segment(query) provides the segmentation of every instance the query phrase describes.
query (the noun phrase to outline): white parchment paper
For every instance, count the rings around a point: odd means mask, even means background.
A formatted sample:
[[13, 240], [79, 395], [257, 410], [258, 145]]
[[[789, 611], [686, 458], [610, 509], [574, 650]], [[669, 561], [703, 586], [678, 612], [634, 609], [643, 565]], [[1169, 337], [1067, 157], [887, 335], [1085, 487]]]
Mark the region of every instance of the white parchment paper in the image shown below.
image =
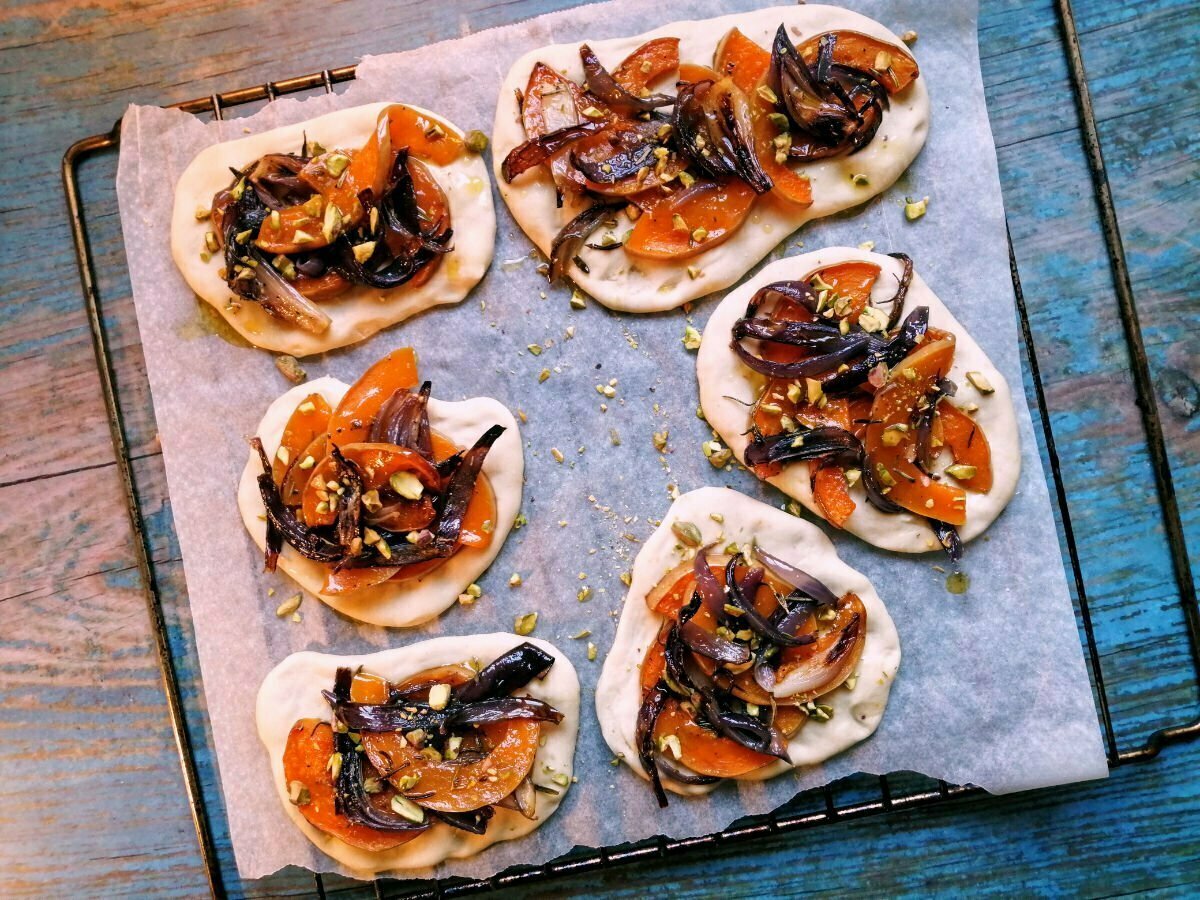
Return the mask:
[[[331, 374], [349, 382], [388, 349], [412, 343], [437, 396], [450, 400], [485, 392], [526, 413], [527, 525], [513, 534], [483, 583], [484, 598], [416, 632], [355, 625], [309, 597], [300, 624], [275, 618], [275, 605], [295, 589], [283, 577], [261, 575], [262, 561], [239, 521], [233, 498], [250, 435], [269, 402], [288, 388], [265, 352], [233, 346], [197, 326], [197, 304], [170, 259], [168, 232], [173, 185], [192, 156], [210, 143], [309, 118], [335, 108], [379, 100], [409, 101], [435, 110], [464, 128], [490, 129], [497, 86], [512, 60], [536, 45], [634, 34], [671, 20], [712, 16], [764, 6], [743, 0], [666, 3], [614, 0], [400, 54], [366, 58], [345, 94], [276, 102], [252, 117], [208, 124], [178, 111], [132, 106], [123, 122], [118, 192], [133, 291], [160, 432], [231, 836], [241, 874], [253, 879], [292, 863], [325, 872], [337, 868], [294, 828], [280, 809], [253, 721], [256, 686], [275, 663], [297, 649], [358, 653], [447, 634], [511, 630], [514, 615], [539, 610], [537, 635], [561, 646], [579, 669], [584, 694], [575, 786], [554, 818], [531, 837], [425, 874], [489, 875], [513, 864], [541, 863], [578, 845], [607, 845], [663, 833], [677, 838], [714, 831], [743, 815], [769, 811], [800, 790], [852, 773], [911, 770], [1000, 793], [1104, 776], [1107, 771], [1039, 457], [1023, 393], [1017, 390], [1024, 467], [1018, 496], [985, 538], [969, 545], [963, 567], [972, 580], [965, 596], [947, 593], [936, 554], [913, 558], [875, 551], [848, 535], [833, 535], [842, 557], [871, 577], [897, 623], [905, 656], [883, 724], [872, 739], [822, 766], [760, 784], [726, 786], [710, 797], [657, 810], [647, 785], [624, 767], [612, 767], [590, 700], [602, 659], [589, 663], [579, 630], [590, 629], [602, 655], [610, 643], [623, 593], [619, 577], [669, 502], [668, 488], [724, 484], [779, 505], [784, 498], [741, 470], [712, 470], [699, 448], [712, 435], [698, 418], [693, 356], [681, 346], [685, 312], [639, 317], [611, 314], [593, 302], [582, 312], [569, 309], [569, 289], [545, 287], [525, 240], [496, 196], [500, 241], [490, 274], [462, 305], [428, 312], [351, 349], [304, 361], [311, 376]], [[901, 0], [858, 0], [854, 7], [900, 33], [912, 27], [921, 35], [914, 49], [933, 99], [933, 128], [924, 152], [901, 184], [856, 212], [808, 225], [774, 254], [873, 240], [880, 251], [903, 251], [1016, 387], [1022, 378], [1000, 190], [977, 58], [975, 3], [914, 3]], [[903, 195], [930, 196], [929, 215], [912, 225], [902, 216]], [[652, 433], [669, 429], [669, 453], [654, 452]], [[606, 413], [595, 386], [617, 379]], [[693, 311], [698, 328], [716, 303], [710, 298]], [[519, 589], [506, 584], [514, 570], [524, 577]], [[587, 602], [576, 600], [583, 584], [593, 589]]]

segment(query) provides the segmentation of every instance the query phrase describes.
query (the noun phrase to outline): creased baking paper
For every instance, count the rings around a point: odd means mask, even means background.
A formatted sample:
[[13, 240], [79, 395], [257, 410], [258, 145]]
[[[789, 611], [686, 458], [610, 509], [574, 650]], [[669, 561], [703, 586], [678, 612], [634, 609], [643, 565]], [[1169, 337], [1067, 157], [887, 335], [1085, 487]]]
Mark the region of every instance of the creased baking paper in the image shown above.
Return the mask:
[[[728, 485], [777, 505], [784, 499], [740, 470], [714, 471], [699, 448], [712, 435], [698, 418], [693, 356], [682, 345], [684, 312], [638, 317], [570, 308], [568, 288], [547, 288], [524, 239], [497, 197], [499, 244], [491, 272], [463, 304], [426, 313], [349, 350], [304, 361], [309, 373], [353, 381], [369, 363], [396, 346], [415, 344], [436, 396], [452, 400], [485, 392], [526, 413], [526, 525], [514, 533], [483, 583], [484, 597], [415, 632], [355, 625], [309, 597], [299, 624], [275, 616], [275, 606], [295, 589], [282, 577], [262, 575], [262, 561], [240, 523], [233, 497], [250, 433], [270, 401], [288, 388], [266, 352], [231, 345], [198, 327], [198, 306], [172, 263], [167, 240], [173, 185], [192, 155], [211, 143], [376, 99], [407, 101], [435, 110], [465, 129], [490, 129], [497, 87], [512, 60], [533, 46], [634, 34], [671, 20], [712, 16], [763, 6], [736, 0], [648, 5], [638, 0], [614, 0], [400, 54], [366, 58], [345, 94], [275, 102], [251, 117], [209, 124], [177, 111], [131, 106], [123, 124], [118, 192], [133, 290], [161, 438], [232, 841], [242, 876], [259, 878], [291, 863], [324, 872], [337, 868], [290, 825], [279, 806], [252, 718], [257, 684], [277, 661], [301, 648], [355, 653], [417, 641], [428, 635], [511, 630], [515, 614], [540, 611], [536, 635], [562, 646], [580, 672], [584, 694], [577, 768], [579, 779], [556, 816], [532, 836], [427, 874], [486, 876], [513, 864], [539, 863], [579, 845], [608, 845], [663, 833], [676, 838], [710, 832], [745, 814], [769, 811], [798, 791], [855, 772], [911, 770], [1000, 793], [1104, 776], [1107, 770], [1028, 409], [1017, 392], [1024, 464], [1020, 489], [1005, 515], [966, 554], [967, 594], [948, 594], [936, 554], [908, 559], [874, 550], [847, 535], [834, 535], [841, 556], [871, 577], [897, 623], [905, 656], [887, 713], [874, 738], [824, 765], [762, 784], [725, 787], [707, 800], [677, 801], [660, 813], [645, 782], [610, 762], [590, 700], [601, 662], [587, 660], [587, 639], [605, 653], [614, 632], [624, 570], [668, 503], [668, 486]], [[856, 212], [808, 225], [773, 256], [872, 240], [880, 251], [903, 251], [1015, 386], [1022, 379], [1000, 191], [977, 58], [974, 4], [863, 0], [854, 7], [898, 32], [918, 30], [915, 52], [933, 99], [933, 126], [926, 149], [901, 183]], [[928, 216], [911, 224], [901, 214], [904, 195], [930, 197]], [[699, 328], [716, 303], [709, 298], [692, 312]], [[669, 431], [668, 453], [659, 456], [651, 436]]]

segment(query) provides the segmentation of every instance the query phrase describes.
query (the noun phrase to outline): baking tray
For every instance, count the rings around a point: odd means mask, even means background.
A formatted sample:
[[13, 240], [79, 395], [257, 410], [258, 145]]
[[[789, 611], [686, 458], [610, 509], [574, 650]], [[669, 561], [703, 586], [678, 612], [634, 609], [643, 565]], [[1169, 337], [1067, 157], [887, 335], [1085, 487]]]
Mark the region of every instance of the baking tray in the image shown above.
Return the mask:
[[[984, 793], [981, 789], [908, 775], [869, 777], [867, 789], [855, 778], [852, 792], [830, 785], [804, 792], [774, 813], [743, 819], [722, 831], [679, 841], [660, 837], [612, 848], [581, 848], [543, 865], [512, 868], [487, 879], [401, 882], [382, 878], [373, 883], [377, 897], [452, 897], [543, 881], [555, 877], [744, 842], [839, 821], [919, 808]], [[80, 139], [67, 150], [62, 163], [62, 174], [82, 288], [111, 435], [134, 539], [135, 552], [195, 830], [212, 897], [227, 895], [187, 721], [160, 589], [151, 559], [141, 496], [134, 474], [109, 337], [88, 232], [89, 212], [79, 190], [79, 167], [84, 160], [119, 148], [120, 121], [109, 132]], [[1200, 613], [1172, 476], [1120, 232], [1099, 141], [1070, 0], [1056, 0], [1058, 22], [1067, 57], [1073, 93], [1096, 198], [1156, 490], [1191, 655], [1190, 682], [1200, 690]], [[1068, 505], [1026, 306], [1010, 239], [1009, 256], [1023, 348], [1036, 403], [1053, 496], [1074, 585], [1074, 597], [1110, 768], [1156, 758], [1165, 744], [1200, 737], [1200, 718], [1160, 728], [1123, 747], [1119, 746]], [[333, 90], [335, 85], [354, 80], [356, 66], [344, 66], [172, 104], [185, 112], [222, 119], [229, 109], [290, 95]], [[326, 896], [322, 875], [315, 874], [314, 893]], [[168, 598], [173, 605], [187, 602], [183, 595]]]

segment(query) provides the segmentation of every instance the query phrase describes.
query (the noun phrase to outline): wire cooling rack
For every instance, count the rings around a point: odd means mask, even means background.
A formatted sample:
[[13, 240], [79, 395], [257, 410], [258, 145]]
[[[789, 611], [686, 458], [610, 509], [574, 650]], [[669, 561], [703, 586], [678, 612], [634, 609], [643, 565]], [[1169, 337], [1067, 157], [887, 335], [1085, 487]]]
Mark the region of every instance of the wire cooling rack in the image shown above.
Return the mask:
[[[373, 886], [378, 897], [453, 897], [739, 842], [887, 812], [902, 811], [984, 793], [977, 788], [906, 775], [872, 778], [865, 797], [860, 783], [852, 798], [840, 797], [834, 784], [808, 791], [772, 814], [744, 819], [719, 832], [683, 840], [660, 837], [614, 848], [580, 849], [543, 865], [513, 868], [486, 880], [451, 879], [414, 885], [378, 879]], [[81, 282], [113, 445], [135, 540], [135, 551], [158, 653], [167, 700], [196, 832], [213, 897], [225, 897], [226, 892], [189, 732], [160, 592], [153, 566], [116, 383], [112, 353], [90, 245], [87, 214], [79, 189], [78, 167], [86, 158], [115, 150], [119, 146], [120, 122], [108, 132], [84, 138], [71, 146], [63, 157], [62, 172]], [[1171, 472], [1114, 205], [1102, 156], [1070, 0], [1056, 0], [1058, 16], [1130, 362], [1137, 403], [1142, 420], [1193, 666], [1192, 678], [1200, 685], [1200, 614]], [[1100, 653], [1098, 648], [1026, 306], [1010, 241], [1010, 264], [1023, 343], [1036, 399], [1052, 487], [1075, 586], [1075, 598], [1110, 768], [1156, 757], [1166, 744], [1200, 736], [1200, 719], [1155, 730], [1125, 749], [1119, 748]], [[325, 90], [354, 79], [356, 66], [347, 66], [175, 103], [174, 108], [219, 119], [230, 109], [283, 96]], [[320, 875], [315, 875], [314, 892], [323, 899], [326, 890]]]

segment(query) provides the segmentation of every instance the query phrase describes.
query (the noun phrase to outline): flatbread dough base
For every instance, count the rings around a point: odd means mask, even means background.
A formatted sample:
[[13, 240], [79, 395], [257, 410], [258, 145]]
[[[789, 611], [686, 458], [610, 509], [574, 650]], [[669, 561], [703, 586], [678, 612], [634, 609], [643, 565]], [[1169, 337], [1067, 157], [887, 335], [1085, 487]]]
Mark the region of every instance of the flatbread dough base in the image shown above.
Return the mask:
[[[338, 298], [318, 304], [333, 320], [324, 334], [315, 335], [275, 318], [254, 302], [240, 301], [236, 312], [227, 309], [232, 293], [218, 273], [224, 262], [219, 253], [206, 263], [199, 257], [212, 222], [195, 218], [197, 208], [208, 208], [215, 194], [230, 184], [230, 167], [240, 169], [269, 152], [296, 152], [306, 136], [331, 149], [358, 149], [374, 129], [379, 113], [390, 103], [375, 103], [337, 111], [297, 124], [210, 146], [197, 155], [181, 176], [176, 187], [171, 239], [174, 260], [192, 290], [213, 308], [243, 337], [260, 348], [302, 357], [355, 343], [432, 306], [460, 302], [483, 276], [492, 261], [495, 233], [495, 217], [486, 165], [479, 155], [467, 153], [445, 167], [423, 160], [449, 200], [454, 248], [445, 255], [433, 276], [419, 288], [407, 285], [388, 291], [356, 285]], [[406, 104], [417, 111], [437, 118], [461, 137], [462, 131], [434, 113]]]
[[[422, 576], [401, 581], [392, 581], [345, 595], [320, 594], [326, 570], [323, 565], [307, 559], [285, 543], [277, 567], [326, 604], [353, 619], [377, 625], [395, 627], [415, 626], [438, 615], [455, 603], [457, 596], [486, 571], [501, 549], [519, 510], [523, 486], [523, 452], [517, 423], [509, 411], [495, 399], [481, 397], [454, 402], [429, 399], [430, 426], [463, 447], [470, 447], [489, 426], [500, 423], [506, 430], [489, 451], [482, 470], [487, 476], [495, 494], [497, 515], [490, 543], [485, 549], [462, 548], [440, 566]], [[328, 376], [294, 387], [272, 403], [256, 431], [269, 458], [273, 459], [287, 422], [297, 405], [309, 394], [320, 393], [334, 408], [348, 389], [345, 383]], [[238, 505], [244, 524], [260, 550], [265, 548], [266, 528], [264, 509], [256, 480], [262, 469], [256, 453], [251, 449], [238, 486]]]
[[[867, 607], [867, 633], [854, 690], [838, 688], [820, 699], [835, 711], [828, 723], [807, 723], [788, 744], [792, 767], [816, 765], [872, 735], [881, 720], [900, 661], [899, 637], [891, 618], [869, 579], [840, 560], [830, 540], [814, 525], [727, 488], [705, 487], [680, 495], [636, 557], [614, 644], [609, 652], [596, 689], [596, 704], [603, 735], [612, 751], [642, 777], [647, 777], [638, 759], [635, 736], [637, 713], [642, 701], [639, 674], [646, 651], [655, 639], [663, 618], [648, 609], [645, 599], [662, 578], [683, 561], [671, 524], [686, 521], [699, 527], [704, 543], [748, 545], [753, 539], [766, 551], [796, 565], [825, 583], [835, 594], [856, 593]], [[743, 776], [741, 780], [764, 780], [788, 771], [789, 766], [781, 761]], [[682, 785], [664, 778], [663, 785], [675, 793], [687, 795], [705, 794], [717, 786]], [[720, 513], [724, 522], [714, 522], [711, 513]]]
[[[700, 400], [706, 419], [742, 463], [750, 441], [747, 405], [755, 402], [767, 380], [744, 366], [728, 346], [734, 321], [743, 315], [748, 301], [759, 288], [774, 281], [801, 279], [818, 269], [846, 260], [865, 260], [880, 266], [882, 272], [872, 291], [872, 302], [888, 310], [884, 302], [893, 296], [903, 267], [900, 261], [885, 255], [844, 247], [832, 247], [784, 259], [770, 265], [723, 299], [708, 321], [697, 360]], [[915, 271], [905, 305], [905, 316], [919, 305], [929, 306], [929, 324], [956, 334], [956, 352], [949, 378], [958, 385], [955, 404], [975, 403], [980, 407], [973, 417], [982, 427], [990, 446], [994, 477], [992, 489], [986, 494], [967, 491], [966, 522], [958, 531], [965, 542], [983, 533], [1004, 509], [1016, 491], [1021, 463], [1017, 423], [1009, 385], [981, 348]], [[942, 549], [925, 520], [909, 513], [885, 514], [869, 504], [861, 483], [850, 490], [857, 507], [843, 528], [876, 546], [896, 552], [918, 553]], [[824, 518], [812, 494], [808, 464], [800, 463], [785, 467], [779, 475], [767, 480], [818, 516]], [[993, 394], [981, 394], [966, 378], [967, 371], [981, 372], [995, 389]], [[942, 462], [950, 461], [947, 450]]]
[[[548, 642], [502, 633], [437, 638], [408, 646], [360, 656], [338, 656], [307, 651], [290, 654], [266, 676], [258, 692], [256, 711], [258, 731], [270, 760], [273, 783], [286, 814], [320, 850], [365, 878], [391, 871], [426, 868], [448, 860], [473, 856], [494, 843], [519, 838], [537, 829], [556, 811], [568, 789], [552, 781], [552, 774], [571, 776], [579, 719], [579, 681], [571, 662]], [[545, 742], [539, 749], [532, 772], [533, 781], [559, 793], [536, 792], [538, 818], [530, 821], [516, 811], [497, 807], [485, 835], [473, 835], [439, 823], [421, 836], [392, 850], [374, 852], [355, 848], [309, 824], [290, 801], [283, 773], [283, 754], [289, 732], [295, 721], [306, 718], [330, 719], [330, 709], [320, 692], [332, 686], [338, 666], [360, 666], [395, 683], [434, 666], [464, 663], [475, 658], [485, 665], [526, 640], [552, 655], [556, 661], [544, 679], [532, 681], [523, 692], [549, 703], [563, 713], [562, 723], [543, 727]]]
[[[923, 147], [929, 126], [930, 104], [924, 80], [920, 78], [894, 97], [873, 140], [857, 154], [803, 165], [811, 180], [814, 203], [805, 209], [771, 197], [758, 199], [746, 223], [727, 241], [703, 253], [676, 263], [632, 258], [622, 250], [600, 251], [584, 248], [579, 255], [589, 268], [588, 274], [572, 265], [569, 276], [576, 284], [608, 308], [629, 312], [665, 311], [733, 284], [804, 223], [857, 206], [886, 191], [909, 166]], [[493, 164], [497, 186], [518, 224], [544, 254], [549, 254], [553, 238], [583, 207], [569, 202], [557, 209], [554, 185], [545, 167], [524, 173], [508, 185], [499, 171], [506, 154], [526, 140], [515, 93], [524, 90], [534, 63], [542, 61], [580, 84], [584, 78], [577, 43], [548, 46], [526, 54], [512, 66], [500, 91], [493, 133]], [[718, 41], [734, 26], [768, 49], [780, 22], [785, 23], [796, 44], [829, 30], [855, 30], [903, 47], [900, 38], [875, 21], [851, 11], [825, 4], [770, 8], [700, 21], [676, 22], [637, 36], [588, 43], [610, 70], [648, 39], [665, 36], [680, 38], [680, 60], [710, 64]], [[621, 214], [611, 236], [619, 241], [632, 223]], [[855, 173], [867, 176], [868, 184], [860, 187], [850, 179]], [[675, 92], [669, 79], [654, 88], [663, 93]], [[700, 270], [695, 279], [688, 274], [689, 265]], [[592, 240], [600, 241], [606, 232], [598, 229]]]

